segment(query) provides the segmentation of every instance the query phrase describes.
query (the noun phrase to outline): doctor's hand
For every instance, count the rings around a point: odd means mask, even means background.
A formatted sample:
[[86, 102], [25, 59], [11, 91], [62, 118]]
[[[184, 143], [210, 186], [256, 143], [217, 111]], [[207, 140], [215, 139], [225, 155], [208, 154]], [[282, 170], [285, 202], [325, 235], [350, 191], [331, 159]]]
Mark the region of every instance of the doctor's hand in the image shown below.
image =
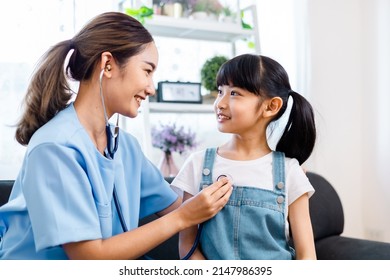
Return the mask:
[[224, 178], [205, 188], [195, 196], [183, 202], [183, 203], [177, 210], [184, 223], [184, 228], [195, 225], [199, 224], [215, 216], [225, 205], [228, 201], [233, 189], [231, 182], [226, 178]]

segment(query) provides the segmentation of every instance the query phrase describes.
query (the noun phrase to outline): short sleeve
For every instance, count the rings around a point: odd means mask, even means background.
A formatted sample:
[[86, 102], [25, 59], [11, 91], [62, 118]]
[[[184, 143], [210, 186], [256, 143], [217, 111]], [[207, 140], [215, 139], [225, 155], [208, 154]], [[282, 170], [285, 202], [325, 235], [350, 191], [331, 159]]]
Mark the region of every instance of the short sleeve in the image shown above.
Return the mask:
[[192, 195], [196, 195], [199, 191], [201, 176], [201, 170], [202, 164], [204, 157], [204, 151], [193, 153], [187, 158], [179, 172], [171, 184], [171, 185], [180, 189]]
[[289, 205], [291, 205], [295, 200], [301, 196], [306, 193], [308, 194], [309, 198], [313, 195], [315, 191], [304, 171], [296, 159], [287, 159], [287, 165], [286, 184], [288, 187], [288, 195]]
[[98, 215], [94, 201], [90, 183], [86, 174], [82, 167], [82, 159], [76, 150], [64, 146], [53, 144], [42, 144], [35, 147], [29, 154], [27, 158], [28, 163], [23, 178], [23, 190], [31, 221], [37, 251], [46, 248], [59, 245], [70, 242], [95, 239], [101, 238], [101, 234]]

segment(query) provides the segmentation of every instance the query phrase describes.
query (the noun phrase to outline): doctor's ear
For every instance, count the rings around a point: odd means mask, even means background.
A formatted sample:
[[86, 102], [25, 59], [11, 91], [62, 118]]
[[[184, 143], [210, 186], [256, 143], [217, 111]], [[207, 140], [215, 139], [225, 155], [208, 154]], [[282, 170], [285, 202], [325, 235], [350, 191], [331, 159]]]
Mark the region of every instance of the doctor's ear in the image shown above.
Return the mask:
[[106, 72], [110, 72], [113, 68], [113, 65], [115, 62], [113, 57], [111, 53], [109, 52], [103, 52], [101, 55], [100, 65], [100, 69], [107, 74], [109, 74]]

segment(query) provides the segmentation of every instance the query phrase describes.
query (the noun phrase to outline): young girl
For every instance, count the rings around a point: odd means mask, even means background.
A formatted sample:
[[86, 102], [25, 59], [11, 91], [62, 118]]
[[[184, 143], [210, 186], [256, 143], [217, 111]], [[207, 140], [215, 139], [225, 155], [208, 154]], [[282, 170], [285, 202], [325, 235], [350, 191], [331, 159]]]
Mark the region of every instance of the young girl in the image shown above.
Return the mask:
[[[219, 131], [233, 135], [231, 139], [221, 146], [192, 154], [188, 159], [172, 184], [184, 190], [184, 201], [223, 177], [228, 177], [234, 184], [233, 193], [223, 210], [210, 220], [204, 223], [200, 238], [200, 245], [191, 258], [194, 259], [316, 259], [308, 201], [314, 190], [300, 165], [305, 162], [313, 150], [316, 134], [313, 109], [305, 98], [291, 90], [287, 73], [280, 64], [268, 57], [248, 54], [236, 57], [225, 63], [220, 69], [217, 76], [218, 94], [214, 105]], [[286, 112], [287, 104], [293, 102], [287, 124], [275, 150], [272, 151], [267, 141], [267, 126], [276, 121]], [[185, 254], [193, 243], [197, 232], [197, 225], [180, 232], [180, 254]], [[290, 237], [290, 227], [293, 240], [293, 249]]]

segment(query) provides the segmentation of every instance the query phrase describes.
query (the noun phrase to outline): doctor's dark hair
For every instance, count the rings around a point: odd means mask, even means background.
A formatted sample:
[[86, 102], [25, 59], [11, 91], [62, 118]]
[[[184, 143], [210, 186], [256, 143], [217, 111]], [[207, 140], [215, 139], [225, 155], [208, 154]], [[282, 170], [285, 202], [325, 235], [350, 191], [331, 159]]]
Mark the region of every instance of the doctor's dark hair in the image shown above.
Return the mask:
[[[86, 81], [91, 79], [94, 68], [98, 65], [103, 52], [108, 51], [112, 54], [117, 64], [124, 68], [129, 58], [138, 54], [154, 39], [139, 21], [123, 13], [117, 12], [107, 12], [96, 17], [88, 23], [71, 39], [60, 42], [52, 47], [44, 54], [39, 62], [28, 87], [24, 102], [24, 112], [21, 119], [18, 123], [15, 138], [21, 145], [27, 145], [35, 131], [46, 123], [67, 106], [71, 99], [73, 94], [66, 77], [76, 81]], [[63, 65], [67, 55], [72, 48], [74, 50], [70, 57], [67, 65]]]
[[278, 120], [286, 110], [289, 96], [293, 98], [293, 103], [288, 121], [283, 133], [276, 146], [276, 151], [284, 152], [287, 157], [296, 158], [301, 165], [308, 159], [312, 152], [315, 144], [316, 136], [316, 131], [314, 114], [313, 109], [309, 102], [301, 95], [291, 89], [288, 75], [284, 68], [277, 62], [269, 57], [251, 54], [245, 54], [236, 57], [230, 60], [221, 66], [217, 75], [217, 86], [228, 85], [242, 88], [260, 97], [264, 100], [275, 97], [279, 97], [283, 100], [283, 104], [278, 113], [271, 122]]

